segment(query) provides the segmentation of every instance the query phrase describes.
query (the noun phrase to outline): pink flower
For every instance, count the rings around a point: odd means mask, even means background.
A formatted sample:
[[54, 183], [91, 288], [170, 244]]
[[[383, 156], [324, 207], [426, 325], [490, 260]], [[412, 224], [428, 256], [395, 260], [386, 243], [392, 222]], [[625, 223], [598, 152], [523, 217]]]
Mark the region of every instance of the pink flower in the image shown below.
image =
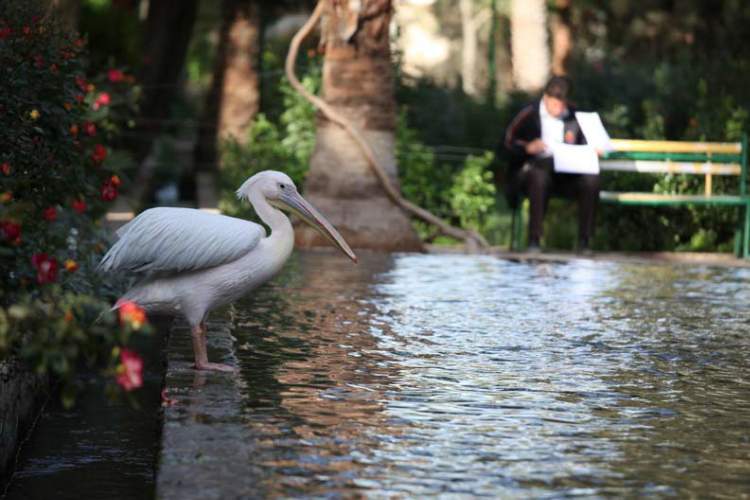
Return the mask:
[[10, 221], [0, 221], [0, 235], [6, 240], [13, 243], [20, 243], [21, 229], [21, 225]]
[[112, 201], [117, 198], [118, 194], [118, 190], [112, 183], [110, 179], [107, 179], [103, 184], [100, 190], [100, 196], [102, 200], [107, 201]]
[[56, 207], [52, 206], [45, 209], [42, 214], [44, 219], [50, 222], [56, 221], [57, 215]]
[[87, 91], [88, 83], [84, 77], [80, 75], [79, 75], [75, 77], [76, 84], [79, 88], [81, 91], [85, 92]]
[[94, 136], [96, 133], [96, 125], [92, 122], [88, 121], [83, 124], [83, 128], [86, 134], [90, 136]]
[[124, 78], [124, 74], [121, 70], [112, 68], [108, 72], [108, 79], [112, 82], [114, 83], [122, 81]]
[[37, 253], [32, 256], [31, 259], [32, 266], [37, 270], [37, 282], [41, 284], [56, 282], [58, 265], [57, 261], [54, 257], [50, 257], [45, 253]]
[[107, 92], [103, 92], [98, 95], [98, 96], [92, 106], [94, 110], [98, 110], [101, 106], [105, 106], [109, 105], [111, 101], [110, 96]]
[[141, 358], [136, 352], [123, 348], [120, 354], [120, 363], [117, 368], [117, 374], [116, 381], [126, 392], [141, 387], [143, 384], [142, 370], [143, 372], [143, 362]]

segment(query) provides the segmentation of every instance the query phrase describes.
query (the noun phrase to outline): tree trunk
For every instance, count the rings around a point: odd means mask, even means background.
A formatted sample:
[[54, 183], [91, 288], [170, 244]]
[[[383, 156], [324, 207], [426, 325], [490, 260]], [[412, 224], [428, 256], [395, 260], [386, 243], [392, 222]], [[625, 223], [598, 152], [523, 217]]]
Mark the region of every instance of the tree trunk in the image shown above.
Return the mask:
[[163, 121], [168, 117], [173, 98], [177, 91], [179, 78], [182, 72], [193, 27], [196, 16], [197, 0], [150, 0], [144, 40], [144, 64], [139, 79], [143, 86], [144, 91], [140, 106], [141, 112], [138, 122], [138, 140], [133, 146], [136, 159], [140, 163], [149, 152], [154, 139], [161, 130]]
[[217, 164], [217, 144], [220, 139], [234, 138], [243, 144], [247, 139], [247, 132], [259, 108], [259, 83], [258, 68], [260, 40], [260, 6], [258, 1], [244, 0], [223, 0], [222, 5], [222, 22], [212, 84], [205, 102], [195, 154], [196, 164], [200, 170], [213, 170]]
[[[475, 9], [475, 0], [460, 0], [459, 9], [461, 17], [462, 33], [462, 54], [461, 67], [462, 87], [465, 94], [475, 97], [479, 95], [479, 91], [477, 80], [477, 65], [479, 41], [479, 31], [487, 21], [491, 19], [493, 11], [485, 8]], [[492, 41], [488, 42], [491, 46]]]
[[568, 65], [573, 45], [572, 27], [570, 18], [571, 14], [571, 0], [556, 0], [554, 13], [551, 16], [552, 46], [552, 72], [556, 75], [566, 75], [568, 72]]
[[[323, 97], [329, 105], [355, 123], [387, 170], [392, 183], [398, 185], [395, 155], [395, 136], [396, 114], [388, 30], [392, 11], [391, 0], [365, 0], [361, 2], [341, 0], [328, 3], [323, 34], [325, 57], [323, 76]], [[422, 246], [406, 214], [389, 199], [358, 146], [344, 130], [320, 116], [317, 125], [316, 146], [311, 159], [311, 168], [305, 184], [305, 194], [337, 228], [352, 247], [394, 251], [421, 250]], [[315, 246], [327, 244], [316, 231], [301, 226], [297, 232], [298, 243], [303, 246]]]
[[514, 85], [521, 90], [529, 92], [535, 92], [542, 88], [548, 79], [550, 68], [550, 56], [548, 42], [546, 16], [546, 0], [512, 0], [511, 9], [511, 38]]

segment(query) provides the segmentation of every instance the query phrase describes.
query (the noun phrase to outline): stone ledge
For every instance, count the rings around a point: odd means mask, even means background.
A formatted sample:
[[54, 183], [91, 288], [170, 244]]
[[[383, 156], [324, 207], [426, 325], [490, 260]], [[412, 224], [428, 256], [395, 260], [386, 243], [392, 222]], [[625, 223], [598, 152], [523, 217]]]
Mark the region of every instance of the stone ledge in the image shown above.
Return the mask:
[[17, 361], [13, 359], [0, 360], [0, 492], [10, 478], [12, 473], [19, 445], [28, 434], [45, 401], [49, 395], [49, 385], [46, 378], [35, 374], [25, 368]]
[[[238, 373], [200, 372], [193, 369], [193, 356], [190, 330], [184, 322], [179, 322], [170, 332], [167, 350], [168, 363], [165, 384], [169, 397], [175, 403], [165, 408], [164, 414], [161, 449], [158, 466], [156, 497], [162, 500], [177, 499], [181, 500], [204, 499], [245, 498], [258, 497], [254, 475], [248, 471], [247, 460], [234, 461], [233, 457], [246, 457], [251, 451], [252, 437], [242, 418], [242, 379]], [[216, 311], [208, 323], [209, 360], [239, 366], [234, 354], [231, 315], [226, 311]]]

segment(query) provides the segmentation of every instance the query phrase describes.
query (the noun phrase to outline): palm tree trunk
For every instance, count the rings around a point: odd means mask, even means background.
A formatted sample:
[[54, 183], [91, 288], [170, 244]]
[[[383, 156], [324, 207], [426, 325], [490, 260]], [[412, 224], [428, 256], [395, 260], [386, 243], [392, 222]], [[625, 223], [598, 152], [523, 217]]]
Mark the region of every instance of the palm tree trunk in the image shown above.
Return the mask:
[[568, 65], [573, 46], [573, 42], [572, 27], [570, 18], [571, 14], [571, 0], [556, 0], [554, 12], [551, 16], [552, 48], [552, 72], [556, 75], [566, 75], [568, 71]]
[[[365, 0], [361, 2], [340, 1], [328, 4], [324, 26], [325, 60], [323, 74], [323, 97], [329, 105], [355, 123], [384, 164], [392, 183], [398, 185], [395, 155], [395, 136], [396, 114], [388, 29], [392, 11], [391, 0]], [[421, 250], [421, 244], [406, 214], [388, 198], [356, 143], [343, 129], [319, 116], [316, 139], [316, 146], [311, 159], [311, 168], [305, 184], [305, 194], [331, 221], [353, 247], [395, 251]], [[315, 246], [326, 243], [316, 231], [299, 228], [297, 235], [298, 245]]]

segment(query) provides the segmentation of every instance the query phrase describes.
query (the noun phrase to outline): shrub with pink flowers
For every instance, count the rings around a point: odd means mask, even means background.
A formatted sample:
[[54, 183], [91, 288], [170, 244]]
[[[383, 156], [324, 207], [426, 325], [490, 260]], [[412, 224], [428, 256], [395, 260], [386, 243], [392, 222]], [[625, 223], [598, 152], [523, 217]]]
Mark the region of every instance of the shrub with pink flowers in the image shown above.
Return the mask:
[[86, 41], [74, 33], [67, 32], [45, 16], [46, 11], [25, 0], [0, 1], [0, 205], [0, 360], [11, 355], [24, 361], [38, 373], [50, 375], [63, 382], [64, 401], [70, 402], [74, 370], [83, 363], [102, 363], [126, 391], [140, 386], [140, 366], [136, 352], [126, 349], [132, 333], [148, 331], [144, 318], [136, 322], [110, 311], [114, 293], [94, 269], [105, 246], [98, 221], [117, 198], [127, 171], [128, 156], [116, 150], [117, 138], [132, 120], [140, 90], [133, 78], [122, 68], [108, 68], [92, 77], [86, 64]]

